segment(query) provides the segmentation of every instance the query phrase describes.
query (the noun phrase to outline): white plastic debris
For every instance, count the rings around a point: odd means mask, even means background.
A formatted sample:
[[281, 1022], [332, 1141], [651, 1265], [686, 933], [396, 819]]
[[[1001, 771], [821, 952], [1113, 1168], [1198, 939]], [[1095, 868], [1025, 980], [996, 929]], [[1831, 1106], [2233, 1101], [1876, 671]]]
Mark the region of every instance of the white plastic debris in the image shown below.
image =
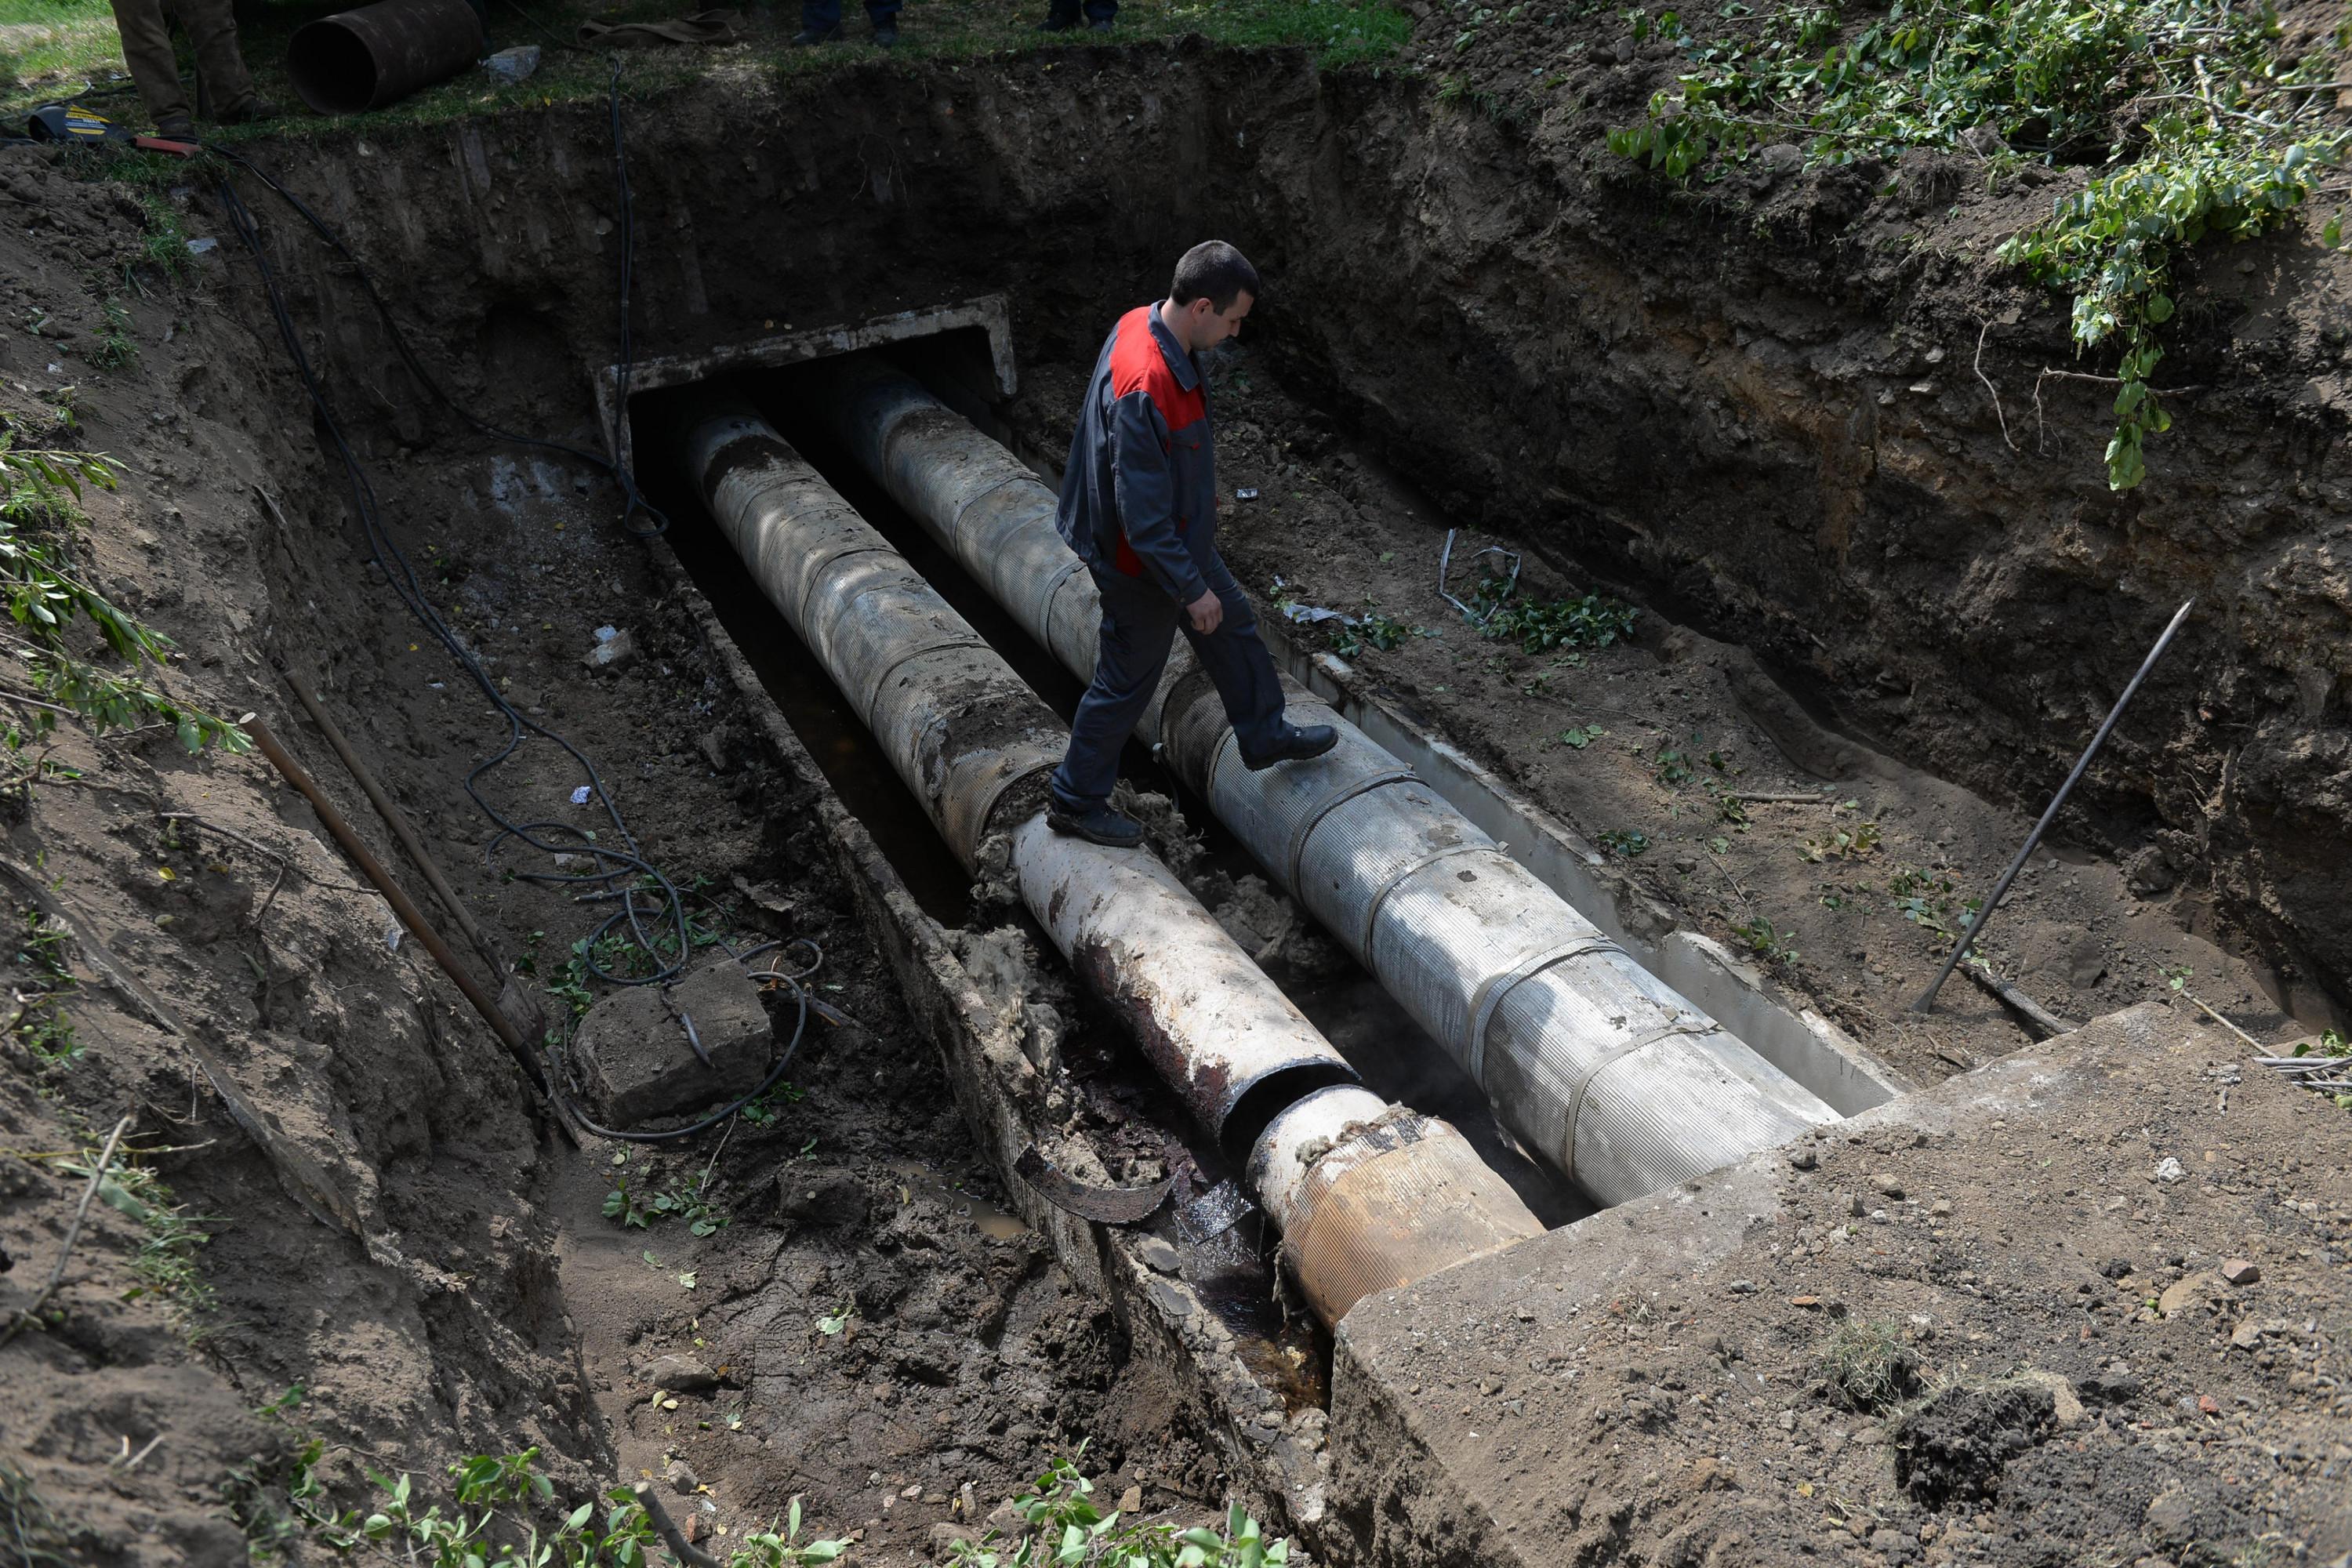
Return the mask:
[[1245, 487], [1235, 489], [1235, 500], [1243, 502], [1254, 501], [1259, 498], [1260, 491], [1255, 488]]
[[387, 929], [385, 941], [388, 952], [396, 952], [405, 930], [395, 918]]
[[219, 242], [216, 237], [205, 237], [186, 241], [186, 250], [193, 256], [202, 256], [206, 255], [217, 249]]
[[570, 798], [572, 805], [581, 805], [587, 804], [592, 795], [591, 786], [582, 784], [572, 791]]
[[618, 634], [617, 627], [608, 625], [597, 627], [593, 633], [594, 639], [601, 644], [612, 641]]

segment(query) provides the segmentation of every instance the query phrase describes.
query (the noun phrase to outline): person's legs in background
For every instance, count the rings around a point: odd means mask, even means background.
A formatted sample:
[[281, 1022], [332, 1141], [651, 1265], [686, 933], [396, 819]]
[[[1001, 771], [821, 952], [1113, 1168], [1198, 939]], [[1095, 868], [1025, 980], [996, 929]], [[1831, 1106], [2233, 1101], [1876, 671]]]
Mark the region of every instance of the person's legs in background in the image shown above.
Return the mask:
[[802, 30], [789, 41], [795, 46], [807, 46], [828, 41], [838, 33], [841, 22], [841, 0], [802, 0]]
[[200, 113], [205, 120], [234, 124], [264, 116], [271, 110], [258, 99], [238, 43], [231, 0], [172, 0], [173, 11], [190, 39], [196, 64]]
[[194, 128], [189, 101], [181, 80], [162, 0], [114, 0], [112, 5], [124, 57], [143, 107], [157, 130], [164, 134], [193, 135]]

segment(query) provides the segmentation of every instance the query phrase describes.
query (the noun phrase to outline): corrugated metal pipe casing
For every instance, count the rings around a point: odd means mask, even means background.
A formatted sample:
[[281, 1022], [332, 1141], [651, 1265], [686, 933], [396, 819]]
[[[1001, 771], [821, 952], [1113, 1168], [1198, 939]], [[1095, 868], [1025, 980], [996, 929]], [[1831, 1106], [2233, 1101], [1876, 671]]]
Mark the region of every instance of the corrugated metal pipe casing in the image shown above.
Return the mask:
[[[1230, 726], [1207, 679], [1181, 651], [1144, 724], [1177, 775], [1201, 795], [1275, 879], [1326, 925], [1486, 1089], [1505, 1126], [1605, 1205], [1622, 1201], [1718, 1167], [1837, 1119], [1832, 1110], [1648, 972], [1390, 754], [1321, 701], [1289, 685], [1294, 721], [1336, 725], [1342, 742], [1325, 758], [1253, 773], [1240, 764]], [[1055, 496], [1024, 465], [902, 375], [872, 363], [844, 362], [834, 380], [835, 424], [866, 468], [1073, 672], [1091, 671], [1098, 615], [1093, 582], [1055, 529]]]
[[[1270, 1173], [1260, 1196], [1276, 1223], [1302, 1238], [1285, 1252], [1308, 1298], [1333, 1321], [1365, 1290], [1405, 1282], [1541, 1229], [1511, 1189], [1481, 1163], [1455, 1129], [1411, 1118], [1419, 1140], [1400, 1138], [1401, 1113], [1353, 1085], [1354, 1072], [1161, 863], [1144, 852], [1115, 850], [1053, 834], [1044, 822], [1042, 780], [1066, 747], [1067, 729], [908, 563], [763, 422], [740, 406], [713, 401], [688, 421], [684, 450], [715, 520], [765, 594], [835, 679], [965, 866], [975, 866], [983, 839], [1003, 833], [1022, 898], [1058, 949], [1129, 1028], [1150, 1060], [1213, 1135], [1241, 1137], [1240, 1153]], [[1412, 1210], [1388, 1212], [1378, 1194], [1386, 1187], [1423, 1199]], [[1283, 1157], [1253, 1154], [1275, 1144]]]

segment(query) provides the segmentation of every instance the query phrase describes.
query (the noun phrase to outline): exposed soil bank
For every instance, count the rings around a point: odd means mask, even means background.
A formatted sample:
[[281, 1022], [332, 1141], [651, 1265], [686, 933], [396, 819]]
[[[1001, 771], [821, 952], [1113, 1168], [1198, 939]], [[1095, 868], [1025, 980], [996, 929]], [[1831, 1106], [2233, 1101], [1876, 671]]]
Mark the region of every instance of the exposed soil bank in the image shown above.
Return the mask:
[[[2305, 256], [2286, 238], [2256, 249], [2293, 333], [2274, 357], [2255, 315], [2181, 362], [2214, 386], [2169, 440], [2148, 491], [2111, 499], [2096, 474], [2097, 407], [2048, 392], [2050, 455], [2011, 454], [1958, 366], [1981, 315], [1999, 316], [1984, 367], [2004, 384], [2064, 351], [2053, 306], [1984, 291], [1969, 264], [1873, 248], [1893, 221], [1848, 174], [1765, 192], [1761, 229], [1584, 174], [1586, 123], [1504, 128], [1416, 83], [1319, 77], [1298, 58], [1172, 48], [929, 74], [861, 68], [778, 98], [746, 85], [635, 108], [639, 353], [689, 353], [781, 324], [841, 321], [996, 289], [1012, 294], [1024, 363], [1082, 366], [1112, 313], [1158, 289], [1169, 258], [1206, 231], [1243, 243], [1280, 283], [1257, 324], [1286, 389], [1339, 411], [1459, 517], [1527, 544], [1571, 579], [1602, 568], [1811, 680], [1818, 697], [1902, 757], [2013, 801], [2053, 783], [2186, 584], [2207, 606], [2103, 764], [2072, 836], [2143, 865], [2218, 937], [2250, 939], [2315, 1002], [2352, 971], [2345, 757], [2345, 464]], [[51, 1499], [83, 1498], [88, 1556], [231, 1560], [244, 1545], [213, 1510], [220, 1477], [251, 1464], [242, 1519], [267, 1521], [289, 1437], [247, 1413], [299, 1381], [303, 1426], [341, 1445], [334, 1475], [540, 1443], [570, 1492], [687, 1454], [730, 1523], [804, 1490], [814, 1517], [900, 1550], [1084, 1431], [1162, 1499], [1214, 1497], [1221, 1467], [1103, 1321], [1035, 1256], [957, 1211], [965, 1134], [816, 838], [808, 777], [765, 752], [676, 604], [612, 530], [612, 490], [585, 472], [480, 447], [413, 385], [351, 278], [278, 211], [268, 237], [349, 428], [436, 597], [509, 689], [597, 752], [657, 859], [709, 879], [730, 926], [816, 937], [864, 1040], [818, 1039], [793, 1079], [809, 1095], [766, 1131], [739, 1131], [714, 1178], [735, 1223], [711, 1238], [616, 1237], [600, 1212], [609, 1173], [538, 1135], [512, 1071], [319, 840], [318, 825], [250, 760], [181, 759], [163, 736], [65, 751], [92, 784], [44, 789], [6, 847], [67, 881], [150, 984], [167, 991], [276, 1130], [329, 1170], [359, 1234], [304, 1217], [169, 1037], [91, 989], [80, 1004], [103, 1043], [64, 1078], [10, 1077], [12, 1147], [63, 1150], [136, 1104], [149, 1142], [214, 1147], [156, 1158], [191, 1211], [229, 1219], [200, 1256], [223, 1305], [191, 1351], [166, 1300], [121, 1298], [133, 1232], [108, 1218], [60, 1304], [83, 1330], [9, 1347], [10, 1434]], [[559, 891], [498, 879], [457, 782], [499, 731], [373, 586], [246, 264], [223, 247], [182, 289], [131, 306], [137, 367], [87, 378], [43, 337], [10, 333], [0, 365], [20, 409], [81, 381], [83, 438], [135, 466], [123, 497], [92, 502], [94, 555], [108, 587], [190, 649], [189, 688], [315, 749], [267, 666], [279, 653], [314, 678], [509, 942], [543, 938], [543, 978], [584, 922]], [[499, 424], [593, 445], [584, 365], [610, 362], [616, 224], [602, 114], [583, 110], [257, 153], [322, 208], [388, 287], [436, 373]], [[114, 197], [9, 153], [5, 302], [86, 335], [134, 232]], [[667, 1410], [645, 1380], [656, 1354], [752, 1358], [740, 1428], [730, 1379]], [[9, 1180], [11, 1221], [56, 1237], [76, 1193], [36, 1161]], [[576, 776], [533, 752], [498, 782], [524, 815], [558, 812]], [[640, 632], [637, 665], [592, 682], [575, 663], [603, 624]], [[164, 819], [191, 811], [296, 866], [272, 902], [272, 868]], [[761, 1226], [780, 1167], [826, 1196]], [[173, 1418], [166, 1464], [109, 1468]], [[875, 1327], [851, 1336], [816, 1328], [851, 1300]], [[208, 195], [188, 194], [196, 232], [226, 234]]]

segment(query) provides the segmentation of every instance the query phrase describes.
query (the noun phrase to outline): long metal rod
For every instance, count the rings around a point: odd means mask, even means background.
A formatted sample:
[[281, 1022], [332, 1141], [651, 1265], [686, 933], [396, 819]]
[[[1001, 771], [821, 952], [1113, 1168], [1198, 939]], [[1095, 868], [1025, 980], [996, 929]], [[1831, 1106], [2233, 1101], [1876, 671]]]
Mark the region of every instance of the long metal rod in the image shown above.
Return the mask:
[[1911, 1010], [1923, 1015], [1930, 1011], [1938, 990], [1965, 955], [2065, 802], [2073, 789], [2102, 747], [2146, 678], [2168, 647], [2195, 603], [2193, 596], [2181, 605], [2157, 641], [1991, 892], [1976, 913], [1959, 942]]
[[403, 811], [394, 803], [357, 756], [319, 701], [293, 672], [281, 667], [279, 672], [304, 709], [445, 907], [467, 935], [476, 952], [495, 975], [503, 976], [503, 967], [493, 946], [448, 882], [435, 858], [426, 851]]
[[239, 721], [264, 755], [310, 804], [331, 833], [373, 886], [383, 894], [400, 921], [418, 940], [498, 1037], [537, 1090], [568, 1140], [573, 1137], [568, 1120], [554, 1106], [546, 1078], [518, 1033], [408, 897], [300, 763], [292, 757], [260, 719], [252, 716]]

